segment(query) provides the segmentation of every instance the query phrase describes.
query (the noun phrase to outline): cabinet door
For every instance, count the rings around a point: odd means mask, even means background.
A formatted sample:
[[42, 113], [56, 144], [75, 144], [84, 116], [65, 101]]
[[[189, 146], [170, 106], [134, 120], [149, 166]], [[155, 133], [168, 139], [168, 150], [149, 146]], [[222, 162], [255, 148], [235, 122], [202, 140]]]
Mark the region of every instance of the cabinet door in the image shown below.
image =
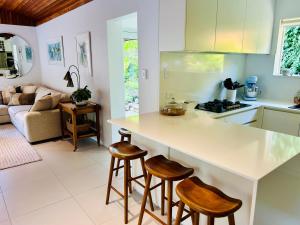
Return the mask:
[[186, 0], [160, 0], [160, 13], [159, 36], [159, 45], [160, 51], [183, 51], [185, 47], [185, 35], [186, 13]]
[[299, 136], [299, 134], [300, 114], [294, 113], [290, 113], [286, 112], [267, 109], [264, 109], [263, 121], [262, 126], [263, 129], [268, 130], [284, 133], [296, 136]]
[[256, 122], [258, 119], [258, 110], [256, 109], [252, 109], [254, 110], [251, 110], [239, 113], [224, 117], [223, 121], [224, 120], [226, 122], [243, 125], [246, 125], [250, 123]]
[[187, 0], [187, 7], [186, 40], [186, 50], [197, 51], [203, 51], [201, 52], [210, 51], [214, 51], [215, 40], [216, 34], [215, 30], [216, 26], [216, 20], [218, 0]]
[[247, 0], [247, 9], [246, 14], [244, 34], [243, 47], [243, 53], [268, 54], [270, 53], [272, 37], [274, 16], [274, 0]]
[[246, 7], [246, 0], [219, 0], [218, 3], [217, 26], [216, 29], [216, 38], [215, 51], [220, 52], [233, 52], [238, 53], [242, 52], [243, 39], [243, 35]]

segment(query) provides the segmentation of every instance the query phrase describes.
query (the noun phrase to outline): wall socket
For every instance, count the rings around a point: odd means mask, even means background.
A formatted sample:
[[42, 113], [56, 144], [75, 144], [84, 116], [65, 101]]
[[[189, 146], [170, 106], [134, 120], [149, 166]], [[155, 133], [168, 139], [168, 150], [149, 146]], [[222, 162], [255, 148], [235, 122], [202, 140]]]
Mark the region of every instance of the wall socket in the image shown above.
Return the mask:
[[148, 80], [149, 76], [148, 78], [148, 70], [146, 69], [141, 69], [141, 74], [140, 74], [142, 79], [147, 80]]

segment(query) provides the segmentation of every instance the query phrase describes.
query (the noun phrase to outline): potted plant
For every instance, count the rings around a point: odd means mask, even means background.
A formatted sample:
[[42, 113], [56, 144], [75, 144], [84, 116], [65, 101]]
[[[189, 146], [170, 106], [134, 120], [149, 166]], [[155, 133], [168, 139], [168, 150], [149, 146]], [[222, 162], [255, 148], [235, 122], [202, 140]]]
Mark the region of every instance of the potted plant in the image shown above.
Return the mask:
[[81, 88], [80, 88], [74, 92], [72, 93], [71, 97], [73, 101], [74, 101], [76, 105], [81, 106], [86, 105], [88, 101], [91, 97], [91, 92], [87, 87], [86, 85], [83, 89]]

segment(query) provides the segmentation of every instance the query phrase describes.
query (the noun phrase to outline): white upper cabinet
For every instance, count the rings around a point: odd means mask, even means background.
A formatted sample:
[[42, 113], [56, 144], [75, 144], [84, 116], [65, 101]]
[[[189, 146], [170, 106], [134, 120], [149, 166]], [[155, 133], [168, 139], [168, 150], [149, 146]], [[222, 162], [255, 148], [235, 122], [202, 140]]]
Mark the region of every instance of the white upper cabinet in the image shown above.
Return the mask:
[[186, 14], [186, 0], [160, 0], [160, 8], [159, 41], [159, 47], [160, 51], [183, 51], [185, 48], [185, 36]]
[[[243, 42], [243, 36], [245, 15], [247, 3], [247, 0], [218, 0], [217, 26], [216, 27], [216, 35], [215, 52], [233, 52], [237, 53], [242, 52]], [[248, 0], [251, 1], [253, 0]]]
[[243, 53], [265, 54], [269, 54], [271, 49], [271, 43], [273, 30], [274, 14], [274, 0], [248, 0], [247, 5], [244, 34], [243, 47]]
[[159, 41], [160, 51], [188, 51], [207, 52], [240, 53], [269, 54], [271, 45], [274, 15], [274, 0], [160, 0], [160, 12]]
[[186, 50], [193, 51], [214, 51], [215, 44], [216, 30], [216, 19], [218, 0], [187, 0], [186, 31]]

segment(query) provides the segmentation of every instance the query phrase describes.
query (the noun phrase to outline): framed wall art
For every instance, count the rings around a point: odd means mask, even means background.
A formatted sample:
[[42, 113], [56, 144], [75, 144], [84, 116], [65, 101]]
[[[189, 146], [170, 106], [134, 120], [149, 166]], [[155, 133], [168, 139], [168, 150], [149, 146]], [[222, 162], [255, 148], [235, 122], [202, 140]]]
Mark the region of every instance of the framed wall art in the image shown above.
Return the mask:
[[48, 63], [51, 65], [63, 65], [64, 67], [64, 56], [63, 41], [62, 37], [58, 37], [60, 38], [49, 40], [47, 43], [47, 47]]
[[76, 37], [76, 42], [77, 60], [79, 69], [81, 74], [92, 76], [92, 68], [91, 49], [91, 39], [90, 32], [87, 32], [79, 34]]

